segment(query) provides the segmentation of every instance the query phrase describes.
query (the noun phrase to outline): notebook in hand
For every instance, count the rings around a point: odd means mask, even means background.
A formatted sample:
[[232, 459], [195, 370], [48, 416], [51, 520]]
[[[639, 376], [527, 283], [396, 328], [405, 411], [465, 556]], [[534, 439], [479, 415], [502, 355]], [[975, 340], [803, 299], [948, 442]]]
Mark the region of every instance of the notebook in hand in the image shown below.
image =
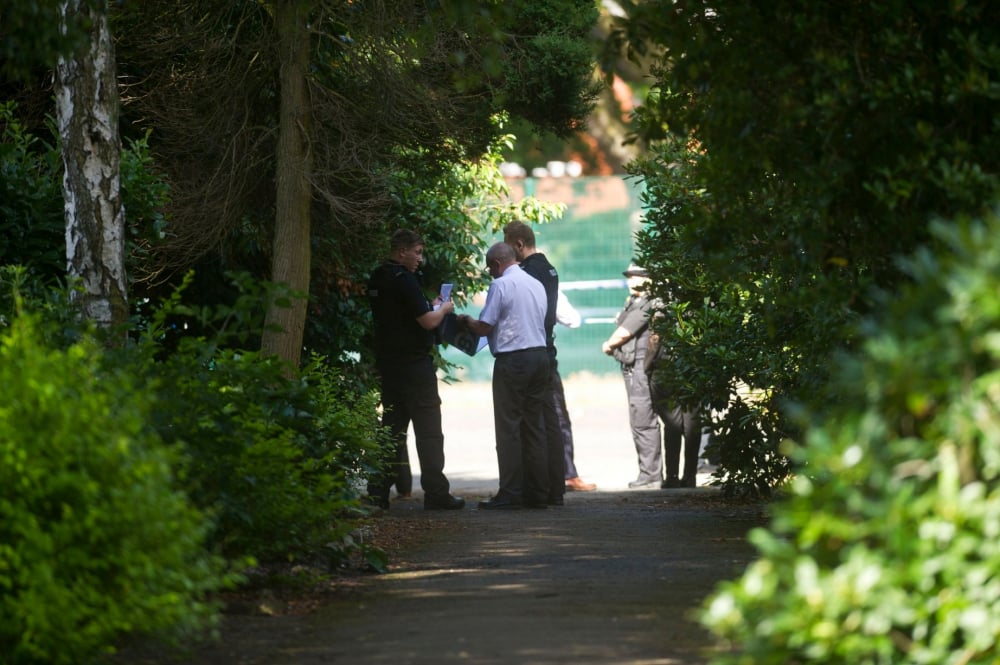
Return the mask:
[[473, 356], [487, 345], [487, 337], [474, 334], [455, 314], [447, 314], [439, 326], [440, 337], [442, 341], [461, 350], [468, 355]]

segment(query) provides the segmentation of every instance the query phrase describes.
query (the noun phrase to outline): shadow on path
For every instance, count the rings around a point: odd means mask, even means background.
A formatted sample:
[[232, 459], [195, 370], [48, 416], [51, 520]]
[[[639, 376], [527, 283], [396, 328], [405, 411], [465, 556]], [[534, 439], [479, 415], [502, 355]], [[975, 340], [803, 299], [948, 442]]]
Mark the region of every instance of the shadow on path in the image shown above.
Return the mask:
[[711, 640], [690, 616], [719, 581], [737, 576], [754, 555], [744, 536], [750, 528], [764, 524], [760, 507], [726, 505], [712, 489], [568, 493], [565, 507], [505, 512], [478, 511], [473, 496], [463, 512], [425, 512], [419, 501], [397, 502], [381, 520], [401, 520], [418, 529], [430, 529], [421, 542], [401, 553], [388, 573], [367, 578], [362, 592], [345, 594], [311, 615], [272, 617], [227, 617], [221, 644], [199, 654], [191, 663], [302, 665], [329, 663], [498, 665], [503, 664], [690, 664], [707, 662]]

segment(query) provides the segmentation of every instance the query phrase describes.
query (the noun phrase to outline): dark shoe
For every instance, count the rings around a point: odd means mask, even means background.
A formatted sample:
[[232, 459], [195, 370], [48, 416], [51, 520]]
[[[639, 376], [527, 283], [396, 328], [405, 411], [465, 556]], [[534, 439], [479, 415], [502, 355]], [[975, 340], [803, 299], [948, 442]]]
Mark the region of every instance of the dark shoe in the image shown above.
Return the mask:
[[536, 509], [534, 510], [547, 509], [550, 502], [524, 502], [523, 507], [527, 509]]
[[659, 489], [661, 486], [661, 481], [656, 479], [650, 478], [646, 479], [640, 478], [636, 480], [628, 483], [628, 487], [632, 489]]
[[481, 501], [477, 504], [479, 510], [516, 510], [522, 507], [521, 503], [518, 501], [514, 501], [507, 497], [498, 496], [486, 501]]
[[548, 505], [553, 506], [564, 506], [564, 497], [560, 495], [556, 496], [550, 496], [548, 499]]
[[578, 477], [565, 480], [565, 489], [571, 491], [582, 491], [584, 492], [596, 490], [597, 486], [593, 483], [588, 483], [584, 481], [579, 477]]
[[687, 488], [697, 488], [697, 480], [696, 476], [685, 476], [681, 481], [681, 486]]
[[664, 480], [661, 486], [662, 489], [666, 489], [679, 488], [683, 486], [680, 480], [676, 477], [672, 477]]
[[464, 508], [465, 504], [465, 500], [460, 497], [456, 497], [449, 494], [440, 497], [434, 496], [425, 496], [424, 501], [424, 510], [460, 510]]

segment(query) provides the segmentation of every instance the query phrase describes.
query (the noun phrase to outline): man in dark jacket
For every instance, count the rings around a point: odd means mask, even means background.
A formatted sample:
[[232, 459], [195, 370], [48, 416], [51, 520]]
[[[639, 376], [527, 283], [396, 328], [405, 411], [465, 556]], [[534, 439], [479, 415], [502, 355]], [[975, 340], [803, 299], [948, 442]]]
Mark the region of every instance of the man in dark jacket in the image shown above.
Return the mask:
[[549, 505], [563, 505], [565, 490], [588, 491], [596, 490], [596, 485], [583, 481], [575, 471], [573, 437], [566, 404], [564, 389], [558, 369], [554, 330], [556, 319], [559, 285], [558, 273], [543, 253], [537, 250], [534, 232], [530, 226], [519, 220], [504, 226], [504, 242], [513, 248], [522, 270], [541, 282], [546, 292], [547, 308], [545, 320], [546, 344], [551, 363], [550, 376], [550, 386], [545, 405], [545, 427], [548, 450], [549, 488]]
[[[407, 457], [400, 452], [407, 446], [407, 431], [412, 421], [420, 467], [425, 509], [460, 509], [464, 507], [464, 499], [450, 495], [450, 485], [443, 471], [444, 459], [440, 401], [432, 351], [435, 340], [434, 331], [454, 306], [451, 300], [428, 302], [415, 273], [423, 259], [424, 243], [419, 235], [410, 230], [398, 230], [391, 238], [389, 258], [371, 274], [368, 286], [368, 296], [373, 316], [376, 367], [379, 374], [383, 409], [382, 424], [390, 430], [395, 448], [392, 452], [396, 466]], [[396, 469], [391, 474], [369, 479], [368, 494], [373, 502], [384, 508], [389, 507], [389, 491]]]

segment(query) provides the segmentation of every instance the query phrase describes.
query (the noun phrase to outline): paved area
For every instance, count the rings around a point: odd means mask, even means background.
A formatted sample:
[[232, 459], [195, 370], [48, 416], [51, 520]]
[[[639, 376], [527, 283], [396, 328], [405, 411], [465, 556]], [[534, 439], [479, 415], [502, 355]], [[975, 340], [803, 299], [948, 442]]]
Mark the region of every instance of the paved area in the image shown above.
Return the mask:
[[[638, 474], [637, 461], [629, 427], [627, 397], [621, 376], [574, 375], [563, 379], [567, 403], [573, 427], [576, 467], [586, 481], [597, 483], [600, 490], [625, 490], [629, 481], [634, 480]], [[461, 383], [441, 385], [443, 427], [445, 435], [446, 472], [454, 490], [461, 494], [492, 493], [497, 489], [496, 458], [490, 383]], [[416, 475], [419, 469], [411, 433], [410, 455]], [[701, 485], [707, 484], [709, 476], [703, 473], [699, 479]], [[414, 488], [420, 488], [415, 476]]]
[[764, 523], [759, 509], [711, 504], [712, 490], [617, 490], [574, 495], [563, 508], [498, 512], [473, 510], [433, 513], [421, 510], [415, 501], [398, 502], [384, 518], [423, 531], [422, 537], [392, 562], [389, 573], [369, 577], [361, 589], [337, 594], [318, 611], [302, 616], [226, 616], [220, 644], [196, 653], [190, 660], [144, 661], [150, 665], [182, 662], [191, 665], [317, 665], [333, 663], [384, 665], [706, 665], [719, 648], [693, 616], [719, 581], [737, 576], [754, 556], [744, 537], [749, 529]]
[[387, 665], [606, 665], [702, 665], [717, 648], [693, 615], [720, 581], [737, 576], [754, 557], [745, 533], [765, 522], [759, 506], [727, 505], [714, 489], [628, 490], [626, 484], [636, 476], [635, 456], [628, 430], [624, 389], [618, 382], [587, 378], [567, 382], [566, 388], [577, 437], [577, 461], [582, 475], [599, 486], [598, 492], [568, 492], [565, 505], [544, 510], [479, 511], [474, 503], [497, 489], [489, 385], [464, 385], [443, 387], [447, 469], [454, 491], [469, 501], [462, 511], [424, 511], [418, 498], [395, 502], [379, 523], [415, 535], [391, 562], [389, 572], [368, 577], [359, 588], [336, 593], [318, 610], [308, 614], [275, 616], [227, 615], [220, 643], [180, 661], [195, 665], [316, 665], [332, 663]]

